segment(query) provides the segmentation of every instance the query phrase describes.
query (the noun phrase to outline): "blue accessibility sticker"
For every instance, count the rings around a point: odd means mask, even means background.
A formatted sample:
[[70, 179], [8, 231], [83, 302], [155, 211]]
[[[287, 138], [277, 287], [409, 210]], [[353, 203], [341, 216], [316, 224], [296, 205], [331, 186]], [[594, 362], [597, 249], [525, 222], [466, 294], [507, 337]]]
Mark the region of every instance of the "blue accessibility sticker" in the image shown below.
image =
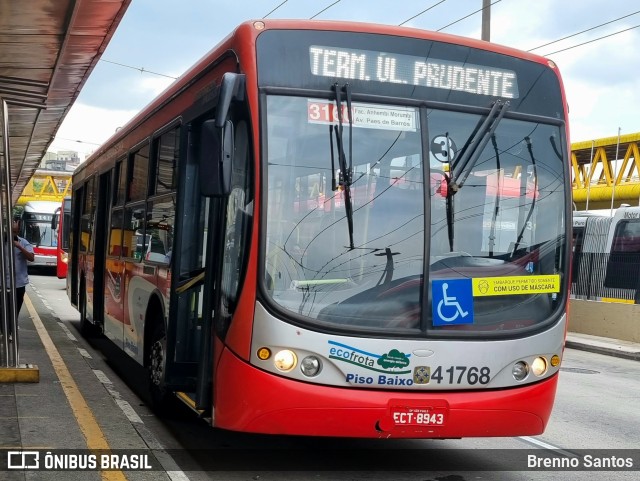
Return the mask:
[[445, 280], [436, 280], [432, 281], [432, 313], [434, 326], [473, 324], [474, 320], [472, 283], [472, 279], [447, 279]]

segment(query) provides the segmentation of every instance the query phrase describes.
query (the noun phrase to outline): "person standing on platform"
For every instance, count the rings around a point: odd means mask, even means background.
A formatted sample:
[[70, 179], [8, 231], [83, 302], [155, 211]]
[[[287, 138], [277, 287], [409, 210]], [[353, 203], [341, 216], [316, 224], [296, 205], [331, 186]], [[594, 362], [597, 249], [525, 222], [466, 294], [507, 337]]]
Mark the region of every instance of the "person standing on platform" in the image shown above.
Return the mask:
[[[32, 262], [35, 258], [33, 246], [24, 238], [18, 236], [21, 221], [19, 217], [14, 217], [12, 227], [12, 237], [14, 256], [15, 281], [16, 315], [16, 323], [23, 303], [26, 287], [29, 282], [27, 262]], [[9, 334], [9, 341], [13, 340], [11, 331]], [[9, 285], [8, 278], [6, 285]]]

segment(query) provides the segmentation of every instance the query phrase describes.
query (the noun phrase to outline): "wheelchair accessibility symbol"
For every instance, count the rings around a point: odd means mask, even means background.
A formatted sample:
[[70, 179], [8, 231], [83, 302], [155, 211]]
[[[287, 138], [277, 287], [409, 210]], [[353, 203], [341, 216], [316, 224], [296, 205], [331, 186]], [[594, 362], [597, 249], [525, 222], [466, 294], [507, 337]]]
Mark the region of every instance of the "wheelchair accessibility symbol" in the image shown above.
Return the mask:
[[472, 279], [448, 279], [446, 280], [434, 280], [432, 283], [432, 307], [433, 325], [436, 326], [466, 324], [472, 324], [474, 321], [473, 308]]

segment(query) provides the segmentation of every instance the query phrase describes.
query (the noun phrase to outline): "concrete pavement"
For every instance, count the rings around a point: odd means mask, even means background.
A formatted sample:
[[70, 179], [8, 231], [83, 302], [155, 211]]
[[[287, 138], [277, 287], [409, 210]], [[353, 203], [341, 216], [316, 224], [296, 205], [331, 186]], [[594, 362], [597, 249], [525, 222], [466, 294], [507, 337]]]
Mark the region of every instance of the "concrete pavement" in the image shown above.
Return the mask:
[[582, 350], [611, 356], [640, 361], [640, 343], [637, 343], [592, 335], [576, 333], [569, 333], [565, 344], [567, 348]]

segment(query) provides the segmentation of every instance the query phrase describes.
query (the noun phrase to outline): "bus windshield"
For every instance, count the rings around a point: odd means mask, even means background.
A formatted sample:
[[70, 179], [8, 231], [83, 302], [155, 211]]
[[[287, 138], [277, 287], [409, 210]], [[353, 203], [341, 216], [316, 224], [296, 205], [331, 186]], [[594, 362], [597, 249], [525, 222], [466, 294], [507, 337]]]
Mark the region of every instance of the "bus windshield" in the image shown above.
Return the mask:
[[51, 227], [52, 214], [25, 214], [24, 218], [25, 226], [25, 237], [34, 247], [53, 247], [57, 246], [57, 238], [56, 234]]
[[[407, 105], [352, 102], [350, 117], [343, 102], [341, 116], [337, 116], [336, 102], [320, 98], [273, 95], [267, 97], [267, 211], [264, 273], [267, 291], [274, 302], [304, 322], [360, 329], [407, 329], [444, 335], [513, 331], [547, 323], [561, 302], [560, 278], [565, 268], [565, 193], [561, 126], [503, 116], [490, 130], [479, 128], [489, 113], [452, 111]], [[473, 285], [473, 300], [460, 293], [454, 281], [466, 280]], [[473, 323], [447, 323], [448, 319], [472, 313]], [[474, 147], [470, 141], [477, 134], [485, 138]]]

